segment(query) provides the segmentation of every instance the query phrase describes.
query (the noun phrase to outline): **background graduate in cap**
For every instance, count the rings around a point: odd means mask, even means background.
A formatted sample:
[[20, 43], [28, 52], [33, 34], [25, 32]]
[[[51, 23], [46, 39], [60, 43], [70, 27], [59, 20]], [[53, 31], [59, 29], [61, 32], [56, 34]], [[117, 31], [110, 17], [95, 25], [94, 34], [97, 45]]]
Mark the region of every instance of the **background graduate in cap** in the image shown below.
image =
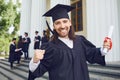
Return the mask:
[[39, 49], [40, 47], [41, 36], [37, 34], [40, 32], [36, 31], [35, 31], [34, 44], [34, 49]]
[[[97, 63], [101, 65], [105, 65], [105, 57], [102, 53], [102, 48], [98, 48], [86, 39], [85, 37], [81, 36], [76, 36], [74, 35], [74, 31], [71, 22], [70, 18], [69, 20], [68, 12], [74, 9], [73, 7], [66, 5], [58, 4], [43, 15], [44, 16], [48, 17], [52, 17], [54, 29], [53, 40], [42, 46], [41, 50], [36, 50], [34, 54], [34, 56], [30, 62], [29, 67], [30, 71], [29, 72], [29, 76], [28, 80], [33, 80], [37, 77], [41, 77], [45, 72], [48, 72], [49, 76], [49, 80], [89, 80], [89, 77], [87, 65], [87, 61], [90, 63]], [[106, 42], [104, 42], [104, 47], [108, 49], [109, 52], [110, 48], [110, 44], [111, 42], [110, 40]]]

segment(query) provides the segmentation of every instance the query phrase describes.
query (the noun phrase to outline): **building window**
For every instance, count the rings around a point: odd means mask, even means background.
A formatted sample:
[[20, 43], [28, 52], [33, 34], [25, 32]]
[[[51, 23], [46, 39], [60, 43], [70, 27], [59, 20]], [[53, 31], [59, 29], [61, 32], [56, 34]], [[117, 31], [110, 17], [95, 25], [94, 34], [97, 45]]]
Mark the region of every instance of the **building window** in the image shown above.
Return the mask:
[[83, 21], [82, 17], [83, 19], [82, 10], [82, 0], [80, 0], [78, 1], [71, 4], [71, 6], [76, 7], [76, 9], [72, 10], [71, 14], [71, 18], [72, 22], [75, 32], [82, 31], [83, 29]]

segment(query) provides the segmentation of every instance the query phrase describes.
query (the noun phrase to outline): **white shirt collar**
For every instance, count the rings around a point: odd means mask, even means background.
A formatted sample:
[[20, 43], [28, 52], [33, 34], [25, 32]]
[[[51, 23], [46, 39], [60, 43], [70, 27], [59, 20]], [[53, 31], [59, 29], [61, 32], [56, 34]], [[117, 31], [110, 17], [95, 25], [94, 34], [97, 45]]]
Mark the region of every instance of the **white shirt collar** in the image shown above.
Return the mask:
[[13, 42], [10, 43], [13, 45], [15, 45], [15, 43]]
[[65, 38], [59, 37], [57, 38], [59, 39], [66, 44], [69, 48], [73, 48], [73, 40], [68, 39], [70, 38]]
[[34, 36], [38, 37], [38, 33], [37, 35]]

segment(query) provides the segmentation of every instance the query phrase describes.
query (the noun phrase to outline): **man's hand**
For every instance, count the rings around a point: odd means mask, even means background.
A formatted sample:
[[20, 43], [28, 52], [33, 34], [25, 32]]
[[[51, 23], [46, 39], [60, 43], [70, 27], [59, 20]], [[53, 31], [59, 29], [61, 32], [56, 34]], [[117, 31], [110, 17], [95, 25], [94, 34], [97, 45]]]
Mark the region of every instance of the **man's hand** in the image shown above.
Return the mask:
[[103, 43], [103, 48], [107, 48], [108, 50], [109, 51], [112, 47], [112, 43], [111, 38], [105, 37], [104, 44]]
[[43, 59], [45, 52], [45, 50], [41, 50], [37, 49], [39, 50], [35, 50], [33, 60], [34, 63], [38, 63], [37, 62]]

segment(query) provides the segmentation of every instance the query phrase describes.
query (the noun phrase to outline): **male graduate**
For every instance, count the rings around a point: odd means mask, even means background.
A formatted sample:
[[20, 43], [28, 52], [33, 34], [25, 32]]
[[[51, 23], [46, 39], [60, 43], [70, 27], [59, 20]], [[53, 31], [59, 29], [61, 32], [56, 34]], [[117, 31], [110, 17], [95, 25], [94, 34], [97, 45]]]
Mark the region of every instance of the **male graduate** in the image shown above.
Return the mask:
[[31, 44], [31, 40], [29, 36], [28, 38], [28, 33], [26, 32], [24, 33], [25, 37], [23, 39], [23, 50], [25, 59], [28, 59], [29, 57], [29, 53], [28, 53], [30, 42]]
[[20, 49], [22, 48], [18, 48], [17, 50], [16, 45], [16, 38], [13, 38], [11, 44], [10, 42], [9, 51], [9, 57], [8, 61], [10, 62], [10, 68], [13, 69], [13, 65], [14, 61], [18, 60], [17, 61], [19, 62], [20, 61], [16, 58], [18, 57], [17, 53], [22, 50]]
[[47, 35], [47, 31], [45, 30], [43, 30], [43, 35], [41, 40], [41, 44], [47, 43], [49, 40], [48, 36]]
[[40, 48], [40, 44], [41, 38], [38, 34], [40, 32], [36, 31], [35, 32], [34, 44], [34, 49], [39, 49]]
[[[49, 76], [49, 80], [89, 80], [89, 76], [88, 72], [87, 61], [90, 63], [97, 63], [101, 65], [105, 65], [105, 56], [103, 55], [102, 48], [98, 48], [86, 39], [85, 37], [81, 36], [76, 36], [74, 35], [74, 31], [72, 25], [70, 18], [69, 20], [68, 12], [74, 9], [73, 7], [66, 5], [58, 4], [43, 15], [44, 16], [48, 17], [52, 17], [54, 29], [53, 39], [49, 42], [43, 45], [42, 46], [41, 50], [36, 50], [32, 59], [29, 64], [29, 70], [30, 68], [28, 80], [33, 80], [38, 77], [40, 77], [46, 72], [48, 72]], [[108, 49], [108, 51], [110, 50], [110, 46], [111, 42], [109, 39], [106, 43], [106, 40], [103, 45], [103, 47]]]

